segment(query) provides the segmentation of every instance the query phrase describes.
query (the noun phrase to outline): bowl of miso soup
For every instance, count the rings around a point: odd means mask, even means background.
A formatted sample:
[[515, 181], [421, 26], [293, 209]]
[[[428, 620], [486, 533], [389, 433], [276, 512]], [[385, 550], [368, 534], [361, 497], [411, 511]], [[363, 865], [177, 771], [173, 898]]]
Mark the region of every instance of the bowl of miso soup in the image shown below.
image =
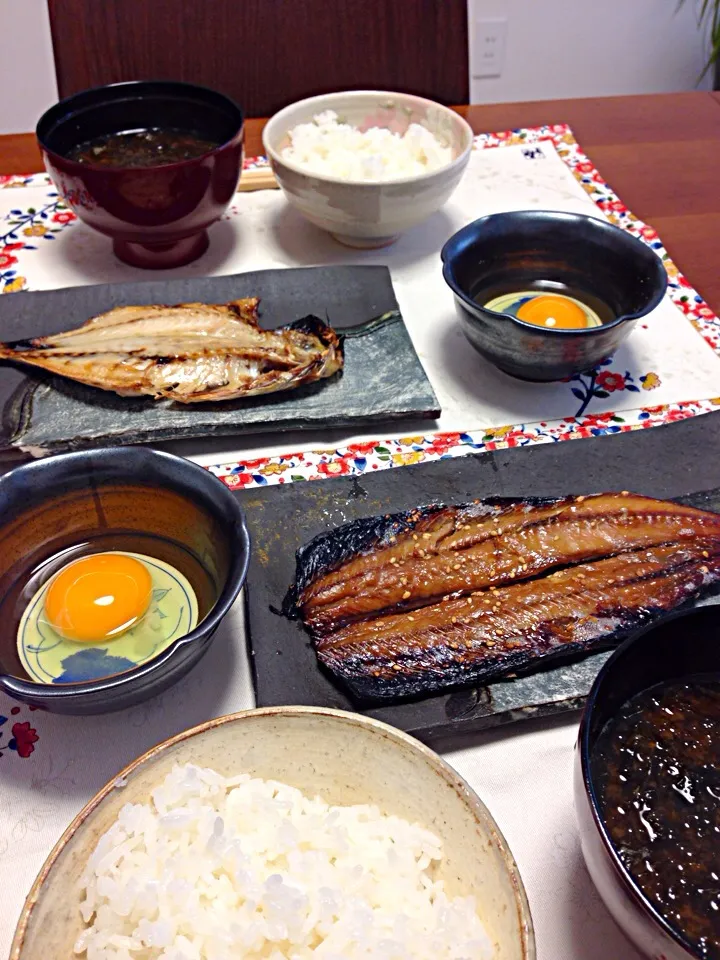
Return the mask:
[[47, 171], [63, 198], [82, 221], [112, 239], [112, 249], [119, 260], [146, 268], [169, 268], [187, 263], [200, 257], [209, 246], [208, 227], [225, 212], [237, 188], [243, 160], [243, 115], [239, 106], [223, 94], [198, 85], [166, 81], [123, 82], [85, 91], [58, 102], [43, 115], [37, 126], [37, 136]]
[[0, 690], [28, 704], [60, 713], [86, 715], [126, 708], [159, 693], [184, 676], [204, 655], [245, 582], [250, 546], [243, 513], [232, 492], [208, 471], [182, 458], [141, 446], [92, 450], [59, 455], [22, 465], [0, 478]]
[[615, 352], [641, 317], [649, 315], [661, 301], [667, 288], [667, 276], [663, 264], [650, 246], [604, 220], [580, 214], [530, 210], [491, 215], [472, 222], [453, 235], [442, 248], [443, 275], [454, 296], [457, 314], [469, 341], [485, 359], [509, 375], [528, 381], [557, 381], [591, 369]]
[[575, 802], [585, 863], [599, 893], [619, 926], [643, 954], [653, 960], [720, 960], [720, 606], [712, 604], [666, 618], [630, 637], [604, 664], [589, 695], [580, 730], [575, 763]]

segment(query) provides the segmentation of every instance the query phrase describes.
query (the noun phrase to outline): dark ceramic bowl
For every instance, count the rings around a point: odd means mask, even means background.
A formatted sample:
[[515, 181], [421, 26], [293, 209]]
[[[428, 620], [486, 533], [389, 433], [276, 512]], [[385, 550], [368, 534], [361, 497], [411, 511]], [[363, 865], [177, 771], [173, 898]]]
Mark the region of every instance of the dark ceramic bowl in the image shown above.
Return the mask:
[[646, 897], [622, 864], [604, 823], [591, 771], [591, 757], [602, 729], [628, 699], [656, 684], [696, 674], [720, 674], [720, 606], [706, 606], [693, 611], [672, 615], [640, 631], [625, 641], [603, 666], [590, 692], [581, 724], [575, 759], [574, 784], [575, 803], [583, 854], [588, 870], [603, 900], [619, 926], [641, 952], [653, 960], [694, 960], [706, 955], [695, 951], [669, 924]]
[[[81, 92], [57, 103], [40, 118], [36, 132], [46, 168], [58, 191], [81, 220], [113, 240], [113, 250], [121, 260], [140, 267], [153, 268], [176, 267], [198, 258], [208, 247], [207, 227], [221, 216], [229, 204], [237, 187], [243, 160], [243, 116], [239, 107], [224, 95], [203, 87], [179, 82], [145, 81], [114, 84]], [[112, 168], [76, 162], [66, 156], [77, 146], [98, 136], [155, 127], [176, 128], [221, 145], [198, 158], [146, 168]]]
[[[442, 250], [443, 276], [453, 292], [458, 314], [466, 335], [478, 352], [504, 372], [527, 381], [556, 381], [589, 369], [613, 353], [639, 320], [662, 302], [668, 279], [662, 263], [652, 249], [624, 231], [594, 217], [569, 213], [545, 211], [523, 211], [486, 216], [462, 228], [448, 240]], [[567, 287], [571, 292], [584, 293], [604, 303], [613, 319], [597, 327], [578, 330], [548, 329], [479, 306], [503, 292], [519, 291], [536, 284], [547, 285], [547, 293]]]
[[[61, 455], [23, 465], [0, 478], [0, 688], [13, 697], [37, 707], [68, 714], [94, 714], [128, 707], [164, 690], [185, 675], [205, 653], [218, 626], [236, 598], [245, 580], [250, 546], [243, 514], [233, 494], [211, 473], [187, 460], [146, 448], [134, 447], [97, 450]], [[197, 595], [200, 619], [196, 628], [149, 661], [124, 672], [96, 680], [58, 684], [34, 682], [28, 678], [18, 657], [16, 641], [19, 613], [28, 601], [21, 596], [32, 575], [34, 591], [65, 563], [80, 543], [91, 545], [83, 551], [126, 550], [147, 554], [171, 564], [188, 578]]]

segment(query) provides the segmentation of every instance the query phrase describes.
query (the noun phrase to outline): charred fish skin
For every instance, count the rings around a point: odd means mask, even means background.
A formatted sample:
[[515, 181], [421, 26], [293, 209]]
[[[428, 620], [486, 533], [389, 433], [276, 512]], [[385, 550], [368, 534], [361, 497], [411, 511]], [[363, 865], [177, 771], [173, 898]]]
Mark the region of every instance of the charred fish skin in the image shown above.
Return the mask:
[[[469, 598], [458, 598], [441, 611], [434, 606], [418, 612], [368, 621], [389, 632], [385, 637], [363, 637], [355, 624], [315, 644], [319, 663], [346, 687], [355, 701], [374, 702], [428, 695], [470, 685], [482, 685], [506, 676], [552, 665], [613, 646], [640, 627], [720, 587], [720, 540], [699, 542], [693, 547], [671, 545], [634, 554], [638, 576], [622, 555], [564, 570], [554, 575], [561, 582], [551, 585], [552, 577], [516, 584], [472, 599], [473, 607], [462, 610]], [[594, 594], [587, 580], [596, 579]], [[613, 583], [613, 566], [620, 580]], [[559, 593], [547, 599], [553, 589]]]
[[295, 589], [286, 600], [286, 609], [294, 606], [313, 636], [319, 637], [370, 617], [422, 607], [446, 596], [455, 596], [538, 576], [557, 568], [626, 551], [673, 542], [684, 542], [702, 535], [720, 535], [720, 515], [637, 495], [598, 494], [589, 496], [526, 500], [494, 498], [490, 500], [450, 507], [435, 505], [406, 513], [352, 523], [316, 538], [298, 553]]
[[492, 497], [456, 506], [430, 503], [411, 510], [353, 520], [317, 535], [296, 551], [296, 568], [295, 577], [283, 601], [283, 613], [291, 619], [303, 619], [302, 607], [310, 589], [325, 575], [335, 573], [346, 563], [356, 558], [369, 556], [373, 550], [393, 546], [399, 537], [412, 534], [421, 520], [434, 520], [442, 511], [472, 509], [491, 516], [514, 506], [543, 506], [563, 502], [556, 498], [516, 498]]
[[285, 598], [284, 613], [301, 619], [311, 637], [320, 663], [360, 701], [425, 695], [457, 686], [482, 683], [507, 675], [614, 645], [632, 630], [716, 588], [720, 569], [720, 514], [633, 494], [607, 494], [549, 499], [497, 498], [449, 507], [441, 504], [352, 522], [317, 537], [297, 552], [296, 580]]
[[[365, 553], [380, 545], [390, 544], [395, 537], [411, 528], [412, 510], [388, 515], [357, 519], [342, 525], [331, 531], [319, 534], [296, 551], [296, 569], [295, 578], [283, 601], [281, 612], [290, 619], [302, 619], [301, 598], [306, 589], [322, 575], [335, 570], [345, 562], [358, 554]], [[428, 506], [427, 510], [439, 509]]]
[[274, 330], [261, 330], [257, 316], [258, 298], [249, 298], [220, 305], [194, 303], [171, 306], [134, 306], [118, 307], [92, 318], [78, 328], [60, 334], [0, 345], [0, 359], [33, 366], [91, 387], [111, 391], [123, 396], [147, 396], [186, 404], [231, 400], [291, 389], [335, 375], [343, 369], [344, 357], [342, 340], [334, 330], [318, 318], [311, 315]]

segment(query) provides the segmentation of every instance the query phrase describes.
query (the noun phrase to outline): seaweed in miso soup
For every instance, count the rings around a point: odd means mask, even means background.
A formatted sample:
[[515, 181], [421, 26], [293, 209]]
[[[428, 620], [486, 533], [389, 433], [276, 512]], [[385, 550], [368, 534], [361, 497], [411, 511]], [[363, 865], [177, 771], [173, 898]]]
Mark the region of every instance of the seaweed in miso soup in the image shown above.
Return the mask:
[[591, 768], [602, 814], [611, 839], [626, 869], [665, 920], [690, 944], [700, 958], [720, 959], [720, 679], [697, 677], [650, 688], [628, 700], [602, 731], [592, 755]]
[[217, 148], [220, 144], [203, 138], [191, 132], [168, 128], [153, 128], [136, 131], [107, 134], [79, 144], [68, 153], [68, 158], [80, 163], [86, 163], [108, 167], [122, 167], [127, 168], [152, 167], [196, 158]]

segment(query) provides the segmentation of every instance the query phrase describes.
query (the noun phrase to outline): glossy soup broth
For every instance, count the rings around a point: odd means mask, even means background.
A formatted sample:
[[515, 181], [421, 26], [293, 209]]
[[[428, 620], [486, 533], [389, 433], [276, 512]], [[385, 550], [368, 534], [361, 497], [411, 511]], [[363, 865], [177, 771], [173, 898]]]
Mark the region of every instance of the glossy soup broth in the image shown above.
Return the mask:
[[691, 944], [698, 956], [712, 960], [720, 959], [720, 679], [698, 677], [650, 688], [630, 699], [602, 731], [591, 759], [591, 768], [603, 817], [612, 840], [627, 870], [666, 921]]
[[127, 168], [150, 167], [193, 159], [201, 156], [218, 147], [218, 143], [203, 138], [192, 132], [168, 128], [154, 128], [144, 130], [107, 134], [79, 144], [67, 156], [76, 162], [111, 167], [123, 167]]

